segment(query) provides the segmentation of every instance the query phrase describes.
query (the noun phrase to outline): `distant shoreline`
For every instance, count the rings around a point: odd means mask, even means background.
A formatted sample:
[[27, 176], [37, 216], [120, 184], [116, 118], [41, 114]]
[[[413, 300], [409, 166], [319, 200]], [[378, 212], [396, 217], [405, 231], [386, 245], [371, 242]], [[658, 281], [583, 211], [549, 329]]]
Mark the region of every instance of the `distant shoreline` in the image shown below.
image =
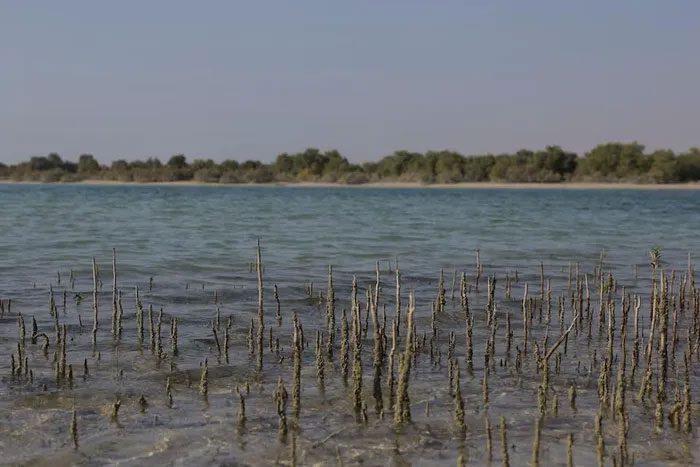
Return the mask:
[[541, 189], [594, 190], [617, 189], [644, 190], [700, 190], [700, 182], [687, 183], [649, 184], [645, 183], [603, 182], [567, 182], [545, 183], [538, 182], [528, 183], [484, 182], [464, 182], [449, 184], [442, 184], [438, 183], [426, 184], [418, 182], [373, 182], [361, 184], [352, 184], [317, 182], [284, 182], [262, 183], [212, 183], [192, 181], [152, 182], [127, 182], [107, 180], [85, 180], [77, 182], [57, 182], [53, 183], [30, 181], [0, 180], [1, 185], [74, 185], [97, 186], [181, 186], [200, 187], [204, 186], [217, 187], [257, 187], [324, 188], [392, 188], [396, 189], [413, 188], [462, 189]]

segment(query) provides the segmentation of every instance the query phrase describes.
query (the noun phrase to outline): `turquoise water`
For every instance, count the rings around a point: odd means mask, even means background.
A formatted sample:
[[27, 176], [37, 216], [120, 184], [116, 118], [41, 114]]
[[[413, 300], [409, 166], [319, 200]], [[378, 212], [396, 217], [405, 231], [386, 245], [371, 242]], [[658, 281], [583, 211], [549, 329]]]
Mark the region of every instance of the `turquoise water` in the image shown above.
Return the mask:
[[[459, 446], [450, 430], [452, 401], [446, 394], [446, 365], [419, 364], [413, 387], [415, 430], [396, 442], [388, 415], [386, 423], [371, 415], [368, 427], [358, 427], [347, 405], [347, 396], [336, 376], [329, 376], [324, 395], [316, 387], [312, 333], [323, 328], [323, 308], [305, 294], [308, 282], [314, 282], [315, 293], [324, 292], [328, 265], [334, 266], [339, 310], [348, 306], [351, 277], [356, 274], [362, 293], [374, 279], [375, 262], [380, 261], [383, 301], [393, 317], [393, 271], [397, 257], [403, 275], [405, 304], [409, 288], [416, 291], [419, 334], [430, 329], [430, 310], [441, 268], [445, 273], [449, 297], [454, 273], [464, 271], [473, 284], [477, 248], [484, 268], [481, 292], [474, 291], [473, 307], [484, 309], [486, 274], [499, 277], [498, 309], [519, 316], [518, 300], [505, 299], [503, 283], [518, 271], [519, 281], [513, 285], [513, 297], [522, 297], [525, 281], [538, 295], [540, 260], [556, 293], [564, 293], [571, 266], [590, 276], [600, 261], [630, 291], [648, 299], [650, 248], [659, 246], [665, 268], [686, 271], [688, 256], [700, 253], [700, 191], [521, 189], [432, 189], [35, 185], [0, 185], [0, 299], [13, 301], [12, 312], [0, 318], [0, 410], [0, 450], [15, 462], [44, 461], [55, 455], [63, 462], [96, 463], [270, 463], [288, 458], [289, 446], [276, 441], [277, 421], [270, 395], [279, 375], [284, 377], [290, 390], [289, 315], [296, 311], [309, 330], [310, 347], [304, 358], [304, 428], [298, 437], [300, 462], [336, 462], [339, 451], [347, 463], [386, 464], [389, 460], [454, 465]], [[9, 379], [9, 356], [17, 346], [17, 313], [36, 317], [40, 330], [52, 336], [54, 321], [48, 312], [49, 286], [53, 288], [71, 340], [67, 354], [80, 376], [85, 357], [93, 368], [90, 378], [68, 389], [53, 382], [51, 355], [43, 357], [39, 348], [29, 346], [29, 363], [36, 373], [33, 384]], [[571, 380], [579, 384], [579, 412], [545, 423], [543, 465], [563, 461], [564, 433], [584, 428], [575, 450], [578, 463], [594, 463], [592, 432], [597, 371], [584, 377], [574, 365], [564, 369], [556, 386], [562, 406]], [[497, 416], [509, 414], [513, 466], [529, 461], [535, 379], [497, 370], [493, 376], [494, 398], [490, 410], [494, 433], [494, 459], [498, 459]], [[261, 240], [265, 270], [266, 309], [273, 323], [272, 283], [278, 285], [285, 322], [276, 332], [287, 361], [266, 354], [266, 374], [255, 380], [247, 347], [247, 331], [256, 309], [256, 277], [251, 267], [257, 238]], [[143, 302], [181, 319], [179, 358], [155, 365], [151, 354], [136, 345], [133, 287], [140, 286]], [[475, 464], [484, 463], [480, 373], [487, 328], [477, 322], [475, 329], [476, 377], [463, 379], [468, 421], [467, 455]], [[124, 293], [125, 331], [118, 346], [110, 337], [112, 247], [117, 251], [118, 286]], [[219, 306], [222, 319], [232, 315], [232, 364], [217, 363], [210, 324]], [[99, 263], [103, 284], [100, 294], [101, 324], [96, 352], [91, 347], [91, 257]], [[464, 324], [458, 317], [459, 292], [440, 325], [443, 353], [449, 330], [459, 333], [458, 355], [463, 356]], [[248, 432], [236, 432], [237, 397], [232, 390], [246, 381], [255, 381], [248, 403]], [[196, 395], [200, 364], [208, 357], [213, 387], [206, 405]], [[82, 448], [76, 453], [71, 450], [67, 432], [72, 406], [77, 408]], [[647, 453], [652, 430], [641, 430], [629, 443], [639, 455]], [[176, 382], [174, 409], [164, 405], [164, 381], [169, 374]], [[116, 396], [124, 402], [118, 425], [105, 414]], [[659, 451], [657, 462], [687, 460], [687, 453]], [[572, 344], [584, 369], [593, 358], [588, 348]], [[150, 402], [147, 414], [139, 414], [135, 401], [142, 392]], [[371, 375], [365, 374], [365, 400], [371, 405]], [[371, 342], [366, 347], [366, 371], [370, 370]], [[636, 413], [634, 421], [651, 426], [648, 418]], [[431, 404], [431, 416], [423, 416], [425, 400]], [[665, 432], [656, 441], [678, 440]], [[68, 297], [65, 312], [61, 306], [63, 289]], [[162, 326], [168, 340], [169, 319]], [[560, 332], [558, 321], [550, 335]], [[194, 381], [188, 389], [186, 374]]]
[[90, 256], [109, 258], [112, 248], [119, 250], [119, 262], [126, 273], [216, 282], [247, 268], [256, 238], [263, 240], [267, 264], [282, 278], [323, 273], [328, 263], [351, 270], [372, 270], [375, 260], [399, 257], [404, 269], [435, 273], [441, 268], [473, 266], [475, 249], [481, 249], [483, 262], [509, 266], [596, 259], [603, 250], [614, 264], [646, 263], [646, 251], [658, 244], [669, 261], [683, 261], [688, 253], [700, 248], [700, 191], [457, 189], [415, 189], [325, 188], [0, 185], [1, 216], [0, 220], [3, 286], [5, 295], [28, 279], [46, 283], [59, 268], [89, 269]]

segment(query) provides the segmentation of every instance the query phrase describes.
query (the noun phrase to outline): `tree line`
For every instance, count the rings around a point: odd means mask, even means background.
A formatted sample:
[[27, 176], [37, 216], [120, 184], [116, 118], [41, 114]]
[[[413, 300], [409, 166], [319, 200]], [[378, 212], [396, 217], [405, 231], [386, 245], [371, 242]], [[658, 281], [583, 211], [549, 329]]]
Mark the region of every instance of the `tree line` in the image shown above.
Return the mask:
[[32, 157], [27, 161], [12, 165], [0, 164], [0, 179], [19, 181], [64, 182], [76, 182], [84, 180], [98, 180], [128, 182], [158, 182], [191, 181], [215, 183], [321, 182], [347, 184], [360, 184], [376, 182], [403, 182], [438, 183], [481, 182], [558, 183], [570, 181], [597, 182], [671, 183], [700, 181], [700, 149], [695, 147], [678, 154], [670, 150], [647, 152], [642, 144], [613, 142], [599, 145], [583, 155], [565, 150], [558, 146], [548, 146], [542, 150], [535, 151], [523, 149], [511, 154], [465, 156], [457, 152], [446, 150], [421, 153], [400, 150], [375, 162], [352, 164], [336, 150], [323, 151], [313, 148], [294, 154], [282, 153], [271, 164], [252, 160], [241, 162], [232, 159], [219, 162], [208, 159], [194, 159], [190, 162], [184, 154], [173, 155], [164, 164], [157, 158], [128, 161], [123, 159], [115, 160], [109, 165], [101, 165], [92, 154], [81, 154], [76, 162], [65, 160], [55, 153]]

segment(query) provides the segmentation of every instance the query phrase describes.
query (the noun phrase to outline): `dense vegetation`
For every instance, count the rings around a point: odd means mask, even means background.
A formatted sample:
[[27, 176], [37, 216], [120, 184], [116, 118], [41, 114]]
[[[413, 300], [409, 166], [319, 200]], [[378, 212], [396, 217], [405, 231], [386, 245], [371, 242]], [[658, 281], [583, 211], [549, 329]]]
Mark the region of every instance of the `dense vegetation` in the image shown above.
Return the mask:
[[320, 182], [356, 184], [384, 181], [435, 183], [482, 182], [555, 182], [578, 181], [662, 183], [700, 181], [700, 149], [692, 148], [686, 152], [677, 154], [670, 150], [644, 151], [644, 146], [636, 143], [608, 143], [597, 146], [583, 157], [554, 145], [538, 151], [521, 150], [513, 154], [465, 156], [453, 151], [429, 151], [424, 154], [400, 150], [375, 162], [352, 164], [336, 150], [326, 151], [311, 148], [296, 154], [281, 154], [270, 164], [249, 160], [241, 163], [230, 159], [219, 163], [210, 160], [196, 159], [190, 162], [183, 154], [174, 155], [165, 164], [155, 157], [136, 161], [117, 160], [106, 166], [102, 165], [90, 154], [80, 155], [77, 163], [64, 160], [57, 154], [33, 157], [28, 161], [8, 166], [0, 163], [0, 178], [19, 181], [72, 182], [84, 180], [107, 180], [127, 182], [149, 182], [194, 181], [216, 183]]

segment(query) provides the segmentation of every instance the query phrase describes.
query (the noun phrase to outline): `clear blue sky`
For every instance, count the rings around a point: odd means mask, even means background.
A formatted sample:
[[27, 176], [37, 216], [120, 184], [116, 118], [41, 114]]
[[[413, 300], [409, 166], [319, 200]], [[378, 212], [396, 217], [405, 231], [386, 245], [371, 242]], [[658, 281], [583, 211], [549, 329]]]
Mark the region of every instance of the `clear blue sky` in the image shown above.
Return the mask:
[[166, 157], [181, 152], [194, 157], [272, 160], [280, 152], [294, 152], [308, 147], [337, 148], [352, 161], [374, 160], [397, 149], [454, 149], [467, 154], [498, 152], [556, 144], [581, 152], [604, 140], [639, 141], [650, 147], [683, 150], [700, 143], [700, 1], [684, 1], [533, 1], [418, 1], [412, 0], [290, 1], [20, 1], [0, 0], [0, 161], [13, 162], [54, 151], [71, 160], [88, 151], [104, 162], [119, 158]]

